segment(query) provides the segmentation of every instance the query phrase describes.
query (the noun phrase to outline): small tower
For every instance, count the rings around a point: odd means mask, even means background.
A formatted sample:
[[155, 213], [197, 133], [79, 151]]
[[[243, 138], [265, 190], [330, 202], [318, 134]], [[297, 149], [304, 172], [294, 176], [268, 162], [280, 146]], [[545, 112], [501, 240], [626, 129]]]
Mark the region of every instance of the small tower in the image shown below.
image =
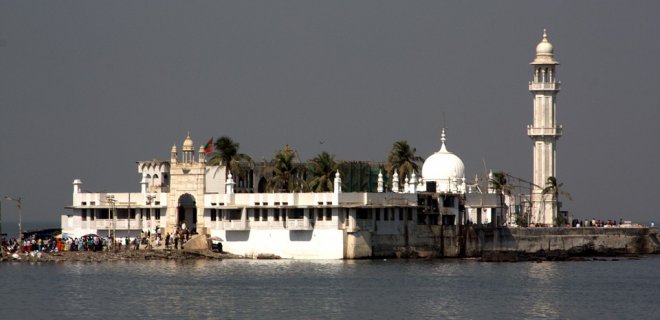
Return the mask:
[[404, 188], [403, 193], [408, 193], [409, 191], [409, 178], [410, 177], [406, 176], [404, 182]]
[[377, 192], [382, 193], [384, 190], [384, 181], [382, 173], [382, 170], [379, 170], [378, 178], [377, 183]]
[[188, 133], [187, 136], [184, 141], [182, 148], [182, 158], [183, 156], [182, 162], [185, 164], [192, 164], [194, 159], [194, 144], [190, 136], [190, 133]]
[[177, 148], [175, 144], [174, 144], [171, 149], [171, 158], [170, 160], [171, 164], [175, 164], [177, 163], [178, 155]]
[[81, 191], [82, 181], [79, 179], [75, 179], [73, 182], [73, 192], [74, 194], [78, 194], [82, 192]]
[[205, 163], [206, 161], [205, 157], [205, 153], [204, 146], [200, 146], [200, 148], [198, 150], [198, 162], [201, 163]]
[[148, 182], [145, 176], [143, 176], [140, 183], [141, 187], [141, 192], [142, 194], [146, 194], [147, 190]]
[[488, 193], [490, 194], [494, 194], [496, 191], [494, 180], [493, 181], [494, 177], [492, 170], [493, 169], [489, 170], [488, 179]]
[[396, 193], [400, 192], [399, 191], [399, 176], [397, 171], [395, 170], [394, 170], [392, 186], [392, 191]]
[[543, 190], [549, 177], [556, 177], [556, 143], [562, 134], [562, 127], [556, 124], [556, 97], [560, 89], [560, 83], [557, 79], [556, 68], [560, 63], [554, 59], [554, 49], [548, 38], [546, 30], [544, 29], [542, 41], [537, 45], [535, 59], [530, 63], [534, 68], [533, 79], [529, 83], [529, 90], [533, 96], [533, 124], [527, 126], [527, 133], [533, 142], [533, 178], [534, 188], [532, 192], [532, 222], [544, 225], [553, 225], [557, 212], [557, 200], [555, 196], [550, 194], [543, 194]]
[[408, 188], [410, 193], [416, 193], [417, 181], [416, 172], [415, 174], [414, 170], [411, 176], [409, 188]]
[[336, 195], [337, 194], [342, 192], [341, 187], [341, 179], [340, 175], [339, 170], [337, 170], [335, 175], [334, 182], [333, 191]]
[[233, 179], [233, 177], [230, 171], [228, 171], [228, 174], [226, 184], [226, 194], [232, 194], [234, 193], [234, 189], [235, 183]]

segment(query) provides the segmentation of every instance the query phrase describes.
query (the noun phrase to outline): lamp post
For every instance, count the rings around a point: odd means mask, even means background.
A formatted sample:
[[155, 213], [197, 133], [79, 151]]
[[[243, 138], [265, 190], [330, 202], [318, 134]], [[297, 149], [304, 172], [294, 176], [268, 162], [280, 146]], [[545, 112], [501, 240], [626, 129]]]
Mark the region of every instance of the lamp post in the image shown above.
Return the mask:
[[19, 219], [18, 223], [19, 237], [20, 245], [22, 246], [23, 235], [22, 232], [22, 197], [14, 198], [7, 196], [5, 196], [4, 198], [11, 201], [15, 201], [19, 210]]
[[[147, 195], [147, 203], [149, 206], [149, 220], [152, 220], [153, 218], [153, 214], [152, 210], [153, 206], [153, 200], [157, 197], [154, 195]], [[151, 247], [151, 239], [149, 236], [148, 242], [150, 247]], [[150, 223], [148, 228], [149, 230], [151, 229], [151, 225]], [[155, 237], [158, 237], [158, 234], [155, 234]]]
[[114, 211], [114, 205], [116, 201], [114, 197], [114, 195], [106, 195], [106, 202], [110, 204], [109, 213], [112, 217], [112, 222], [113, 220], [112, 227], [112, 233], [110, 236], [110, 229], [108, 230], [109, 234], [109, 236], [112, 240], [111, 241], [111, 248], [114, 249], [116, 240], [115, 228], [115, 224], [116, 214]]

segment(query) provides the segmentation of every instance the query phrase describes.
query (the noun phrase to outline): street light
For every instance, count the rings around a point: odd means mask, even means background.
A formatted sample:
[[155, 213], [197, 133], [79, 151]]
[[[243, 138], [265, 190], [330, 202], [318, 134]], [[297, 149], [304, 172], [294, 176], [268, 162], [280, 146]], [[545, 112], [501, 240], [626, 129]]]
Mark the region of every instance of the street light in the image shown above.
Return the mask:
[[[154, 195], [147, 195], [147, 203], [149, 206], [149, 220], [152, 220], [153, 218], [153, 211], [152, 213], [153, 205], [153, 200], [157, 197]], [[151, 239], [149, 236], [149, 239], [147, 239], [149, 245], [151, 248]], [[151, 223], [149, 223], [148, 228], [150, 231], [151, 227]], [[158, 237], [158, 235], [156, 232], [155, 236]]]
[[22, 197], [14, 198], [8, 196], [4, 196], [5, 200], [15, 201], [19, 210], [19, 222], [18, 220], [19, 237], [20, 245], [22, 246], [23, 235], [22, 232]]
[[[114, 195], [106, 195], [106, 202], [110, 204], [110, 208], [109, 209], [112, 216], [112, 222], [113, 220], [112, 227], [111, 246], [114, 250], [116, 239], [115, 224], [116, 214], [113, 209], [114, 209], [114, 205], [116, 201], [114, 197]], [[108, 231], [110, 238], [110, 228]]]

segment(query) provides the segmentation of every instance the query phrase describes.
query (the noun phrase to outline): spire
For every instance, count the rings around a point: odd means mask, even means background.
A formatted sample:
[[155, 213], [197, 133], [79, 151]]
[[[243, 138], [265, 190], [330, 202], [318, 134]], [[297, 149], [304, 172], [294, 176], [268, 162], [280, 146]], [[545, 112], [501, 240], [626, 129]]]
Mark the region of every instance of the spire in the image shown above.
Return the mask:
[[440, 152], [441, 151], [442, 151], [446, 152], [447, 150], [445, 145], [446, 141], [446, 136], [445, 129], [443, 126], [441, 137], [441, 142], [442, 144]]

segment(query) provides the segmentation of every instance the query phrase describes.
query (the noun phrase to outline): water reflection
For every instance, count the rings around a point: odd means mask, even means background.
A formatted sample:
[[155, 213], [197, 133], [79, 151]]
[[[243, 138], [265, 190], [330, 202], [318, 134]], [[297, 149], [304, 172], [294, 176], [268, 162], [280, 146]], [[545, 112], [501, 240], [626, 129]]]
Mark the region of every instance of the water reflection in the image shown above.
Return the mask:
[[[656, 309], [660, 287], [654, 279], [660, 278], [660, 257], [645, 261], [577, 263], [486, 263], [456, 260], [300, 261], [294, 260], [154, 261], [103, 263], [35, 264], [0, 264], [0, 279], [4, 290], [0, 292], [0, 305], [3, 320], [32, 316], [36, 318], [124, 318], [128, 317], [170, 319], [193, 318], [225, 318], [240, 319], [273, 318], [277, 319], [304, 318], [449, 318], [587, 318], [601, 314], [603, 301], [615, 302], [616, 310], [628, 310], [614, 317], [648, 318], [654, 316], [648, 311]], [[616, 291], [611, 290], [613, 283], [603, 279], [616, 280]]]

